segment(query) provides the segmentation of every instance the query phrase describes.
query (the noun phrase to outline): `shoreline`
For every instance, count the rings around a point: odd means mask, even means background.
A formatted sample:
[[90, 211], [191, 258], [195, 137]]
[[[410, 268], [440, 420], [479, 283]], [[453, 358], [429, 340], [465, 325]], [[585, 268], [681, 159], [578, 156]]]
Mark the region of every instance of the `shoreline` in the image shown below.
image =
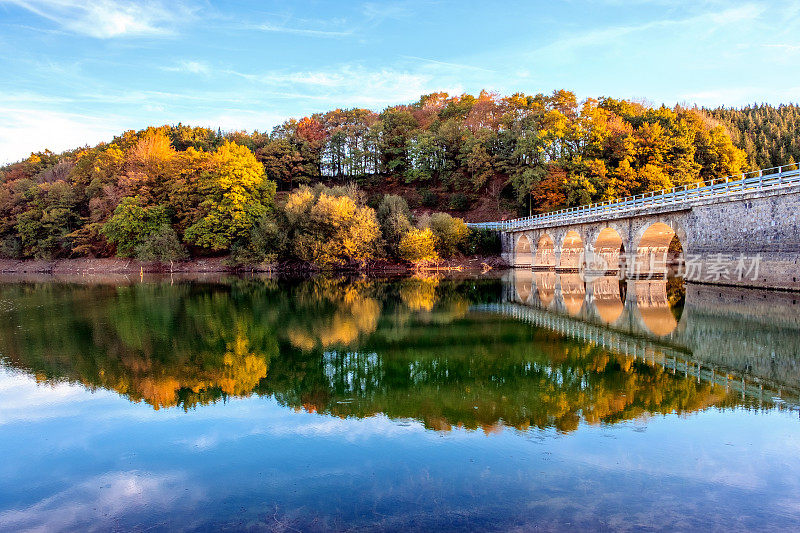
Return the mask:
[[338, 274], [345, 273], [372, 274], [412, 274], [416, 272], [435, 273], [457, 272], [478, 273], [494, 270], [504, 270], [510, 267], [500, 256], [464, 256], [443, 261], [434, 268], [427, 268], [419, 271], [407, 264], [384, 260], [372, 261], [363, 266], [355, 264], [345, 265], [332, 269], [321, 269], [309, 263], [285, 262], [266, 265], [244, 266], [232, 266], [226, 263], [227, 257], [201, 258], [169, 264], [139, 261], [125, 258], [89, 258], [42, 260], [0, 260], [0, 274], [49, 274], [53, 275], [70, 274], [88, 275], [103, 274], [243, 274], [251, 273], [298, 274], [312, 274], [326, 272]]

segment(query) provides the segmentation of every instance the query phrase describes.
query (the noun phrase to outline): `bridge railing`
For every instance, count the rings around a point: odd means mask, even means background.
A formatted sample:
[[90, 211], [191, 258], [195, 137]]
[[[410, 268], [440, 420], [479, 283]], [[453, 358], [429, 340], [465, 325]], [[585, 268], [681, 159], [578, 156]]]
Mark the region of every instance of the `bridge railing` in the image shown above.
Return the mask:
[[657, 191], [648, 192], [638, 195], [575, 207], [504, 221], [476, 223], [467, 223], [469, 227], [477, 229], [508, 230], [527, 227], [535, 224], [567, 222], [589, 216], [598, 215], [610, 215], [643, 208], [683, 204], [687, 204], [713, 197], [729, 195], [745, 191], [774, 189], [791, 185], [800, 184], [800, 169], [795, 165], [785, 165], [767, 169], [763, 169], [733, 176], [729, 176]]

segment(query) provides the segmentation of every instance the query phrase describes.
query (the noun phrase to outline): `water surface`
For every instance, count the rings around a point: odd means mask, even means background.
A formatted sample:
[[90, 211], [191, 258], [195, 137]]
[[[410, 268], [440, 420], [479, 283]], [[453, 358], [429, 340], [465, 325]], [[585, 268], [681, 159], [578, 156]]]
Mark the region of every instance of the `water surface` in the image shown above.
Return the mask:
[[317, 279], [298, 281], [229, 278], [185, 279], [5, 279], [0, 287], [0, 530], [351, 530], [668, 529], [783, 530], [800, 528], [800, 423], [798, 409], [800, 322], [796, 295], [687, 285], [678, 280], [628, 281], [600, 277], [587, 283], [571, 274], [513, 272], [481, 279]]

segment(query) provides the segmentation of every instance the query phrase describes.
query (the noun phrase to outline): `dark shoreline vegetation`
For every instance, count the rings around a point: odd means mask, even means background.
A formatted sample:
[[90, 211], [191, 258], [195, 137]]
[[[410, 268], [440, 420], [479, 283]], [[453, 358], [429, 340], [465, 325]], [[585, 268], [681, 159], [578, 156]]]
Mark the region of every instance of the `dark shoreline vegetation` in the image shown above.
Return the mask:
[[46, 150], [0, 169], [0, 259], [49, 261], [82, 258], [133, 258], [145, 264], [170, 265], [190, 259], [224, 261], [225, 268], [313, 268], [326, 269], [441, 265], [444, 259], [457, 264], [465, 257], [498, 255], [500, 242], [493, 233], [468, 230], [463, 220], [492, 220], [567, 207], [736, 174], [752, 168], [794, 163], [800, 155], [800, 113], [797, 106], [758, 106], [741, 110], [652, 107], [629, 101], [604, 98], [579, 103], [573, 93], [561, 90], [549, 95], [464, 95], [430, 94], [411, 104], [390, 107], [378, 113], [363, 109], [336, 110], [288, 121], [268, 133], [227, 132], [177, 125], [125, 132], [110, 142], [56, 154]]

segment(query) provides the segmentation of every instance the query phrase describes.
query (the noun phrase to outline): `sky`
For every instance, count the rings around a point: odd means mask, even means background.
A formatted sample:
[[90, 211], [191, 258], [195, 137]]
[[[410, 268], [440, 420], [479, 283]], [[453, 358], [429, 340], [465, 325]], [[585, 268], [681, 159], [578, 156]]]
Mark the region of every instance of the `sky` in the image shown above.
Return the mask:
[[654, 105], [686, 104], [740, 106], [756, 102], [776, 104], [800, 101], [800, 4], [797, 0], [748, 1], [724, 0], [557, 0], [495, 3], [470, 1], [400, 0], [393, 2], [306, 1], [116, 0], [0, 0], [0, 163], [15, 161], [44, 148], [58, 151], [108, 140], [124, 130], [179, 122], [228, 130], [268, 131], [286, 119], [337, 108], [364, 107], [378, 111], [389, 105], [415, 102], [420, 95], [441, 90], [456, 94], [493, 90], [502, 94], [551, 92], [562, 88], [574, 91], [581, 98], [605, 96], [643, 100]]

